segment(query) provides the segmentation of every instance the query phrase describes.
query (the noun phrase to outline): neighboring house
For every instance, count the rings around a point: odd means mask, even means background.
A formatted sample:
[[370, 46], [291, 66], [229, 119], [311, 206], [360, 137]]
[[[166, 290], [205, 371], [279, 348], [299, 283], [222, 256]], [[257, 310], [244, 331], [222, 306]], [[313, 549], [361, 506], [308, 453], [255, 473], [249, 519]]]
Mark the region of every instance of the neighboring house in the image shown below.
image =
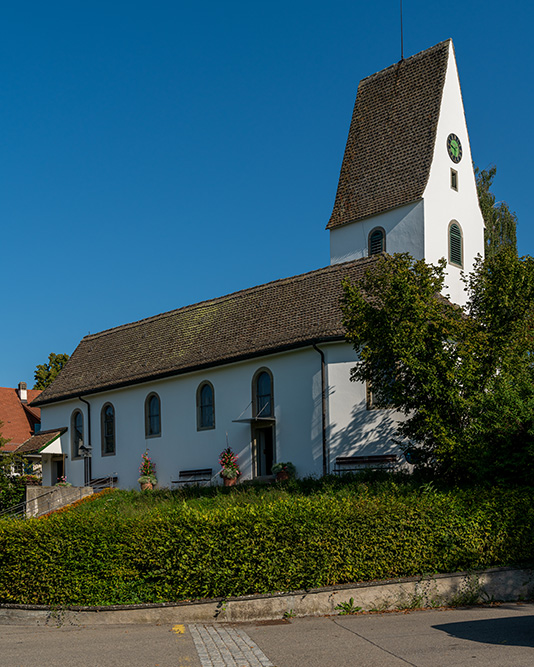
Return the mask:
[[431, 262], [446, 257], [450, 298], [459, 303], [466, 301], [459, 273], [470, 270], [477, 254], [483, 254], [483, 220], [480, 212], [452, 40], [448, 40], [360, 81], [330, 224], [331, 265], [309, 273], [265, 284], [84, 337], [54, 383], [33, 404], [42, 408], [43, 427], [58, 434], [49, 453], [42, 449], [44, 484], [54, 483], [59, 461], [64, 461], [68, 480], [81, 486], [93, 477], [117, 475], [119, 487], [136, 487], [140, 457], [147, 447], [156, 464], [159, 484], [167, 487], [185, 471], [207, 469], [216, 475], [218, 455], [228, 442], [237, 454], [245, 477], [249, 479], [267, 474], [275, 461], [293, 461], [300, 475], [325, 473], [340, 467], [340, 457], [400, 454], [390, 440], [399, 415], [389, 410], [373, 410], [365, 385], [350, 382], [350, 370], [357, 360], [354, 350], [345, 342], [340, 307], [343, 279], [358, 282], [382, 252], [407, 252]]
[[0, 450], [2, 452], [8, 453], [13, 452], [32, 435], [40, 429], [41, 418], [40, 409], [29, 404], [41, 394], [41, 390], [28, 390], [25, 382], [20, 382], [17, 388], [0, 388], [0, 421], [2, 425], [0, 429], [0, 435], [9, 441]]
[[[40, 430], [41, 417], [39, 408], [30, 406], [31, 402], [41, 394], [41, 390], [28, 390], [25, 382], [20, 382], [17, 388], [0, 388], [0, 423], [0, 435], [9, 441], [0, 449], [0, 454], [14, 452], [35, 433]], [[39, 474], [41, 461], [39, 456], [33, 456], [29, 459], [34, 465], [34, 472]]]

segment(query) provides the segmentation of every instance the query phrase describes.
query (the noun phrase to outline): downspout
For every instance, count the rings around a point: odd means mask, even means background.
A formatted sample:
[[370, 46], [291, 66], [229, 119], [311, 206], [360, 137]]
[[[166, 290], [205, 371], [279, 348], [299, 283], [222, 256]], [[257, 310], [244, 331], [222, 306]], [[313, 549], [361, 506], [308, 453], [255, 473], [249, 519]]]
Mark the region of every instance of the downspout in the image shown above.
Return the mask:
[[[88, 456], [84, 456], [84, 485], [87, 486], [89, 485], [92, 476], [91, 463], [91, 457], [90, 452]], [[87, 406], [88, 418], [88, 442], [89, 452], [93, 451], [92, 450], [91, 429], [91, 418], [90, 403], [83, 398], [82, 397], [78, 397], [80, 401], [84, 402]]]
[[323, 467], [323, 476], [326, 476], [328, 472], [327, 445], [326, 404], [326, 366], [324, 353], [315, 343], [311, 346], [321, 355], [321, 383], [322, 405], [322, 445]]

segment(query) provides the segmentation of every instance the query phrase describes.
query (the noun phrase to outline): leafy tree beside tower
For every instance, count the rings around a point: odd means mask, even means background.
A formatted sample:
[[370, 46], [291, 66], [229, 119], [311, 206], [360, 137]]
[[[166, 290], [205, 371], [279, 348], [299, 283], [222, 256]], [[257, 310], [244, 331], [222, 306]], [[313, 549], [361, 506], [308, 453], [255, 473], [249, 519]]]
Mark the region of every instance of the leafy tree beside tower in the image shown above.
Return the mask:
[[505, 203], [496, 204], [490, 189], [496, 171], [494, 167], [488, 170], [476, 171], [480, 205], [486, 224], [486, 259], [479, 258], [472, 274], [465, 278], [468, 300], [464, 309], [441, 296], [445, 289], [445, 259], [434, 266], [405, 253], [379, 257], [359, 284], [346, 283], [343, 310], [347, 340], [353, 344], [360, 360], [352, 370], [352, 380], [366, 382], [372, 393], [374, 407], [393, 408], [405, 416], [397, 425], [395, 441], [420, 473], [437, 479], [446, 478], [454, 482], [534, 484], [534, 267], [534, 258], [517, 256], [515, 231], [517, 219]]
[[492, 257], [502, 246], [509, 246], [517, 253], [516, 229], [517, 223], [517, 215], [510, 210], [508, 204], [502, 201], [496, 203], [495, 196], [490, 190], [498, 168], [494, 165], [487, 169], [481, 170], [475, 167], [475, 173], [479, 203], [485, 225], [485, 257]]

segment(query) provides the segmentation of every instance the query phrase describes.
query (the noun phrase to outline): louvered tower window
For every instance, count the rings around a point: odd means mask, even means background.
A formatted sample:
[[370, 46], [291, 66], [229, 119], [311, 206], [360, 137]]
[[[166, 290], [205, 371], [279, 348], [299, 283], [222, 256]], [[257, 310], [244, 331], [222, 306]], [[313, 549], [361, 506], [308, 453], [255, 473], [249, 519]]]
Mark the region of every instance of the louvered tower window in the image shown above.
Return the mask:
[[449, 262], [461, 268], [463, 267], [462, 233], [460, 227], [456, 222], [452, 222], [449, 227]]
[[369, 249], [368, 253], [371, 257], [371, 255], [378, 254], [386, 250], [385, 245], [385, 231], [381, 228], [376, 228], [372, 230], [369, 236]]

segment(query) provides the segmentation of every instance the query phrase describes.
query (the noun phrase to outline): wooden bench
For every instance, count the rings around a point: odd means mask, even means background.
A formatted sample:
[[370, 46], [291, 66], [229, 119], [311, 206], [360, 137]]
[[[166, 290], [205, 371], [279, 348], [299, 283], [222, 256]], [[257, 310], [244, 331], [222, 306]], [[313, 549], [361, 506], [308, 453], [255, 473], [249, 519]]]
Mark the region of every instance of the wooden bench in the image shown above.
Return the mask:
[[172, 480], [172, 484], [197, 484], [210, 482], [214, 473], [211, 468], [205, 469], [183, 470], [179, 471], [178, 480]]
[[398, 455], [390, 455], [353, 456], [341, 457], [337, 457], [335, 460], [334, 474], [342, 474], [348, 472], [356, 472], [364, 470], [369, 470], [390, 469], [394, 468], [398, 461]]

